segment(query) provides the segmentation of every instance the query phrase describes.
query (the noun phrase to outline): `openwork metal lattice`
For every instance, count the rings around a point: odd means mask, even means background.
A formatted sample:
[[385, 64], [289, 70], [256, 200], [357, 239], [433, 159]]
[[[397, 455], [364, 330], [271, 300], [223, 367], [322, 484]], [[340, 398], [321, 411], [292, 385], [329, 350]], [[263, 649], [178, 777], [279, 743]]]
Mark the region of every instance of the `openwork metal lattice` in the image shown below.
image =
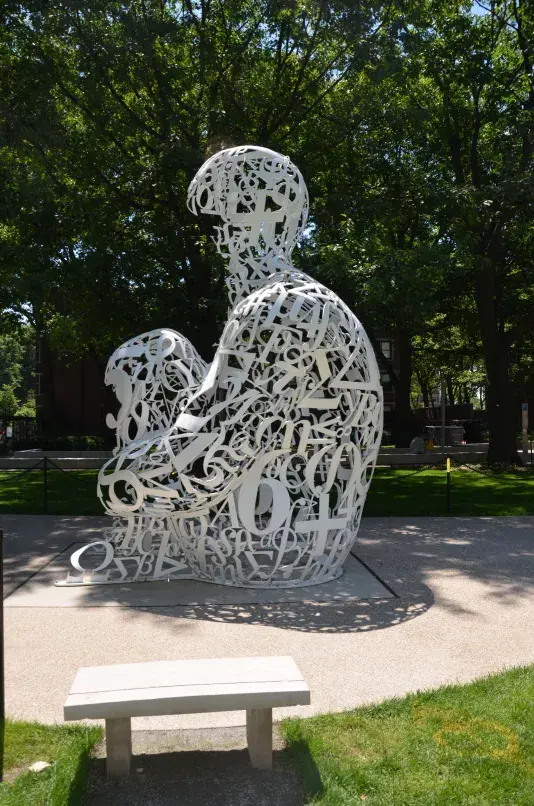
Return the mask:
[[[69, 575], [67, 583], [136, 581], [186, 577], [227, 585], [254, 587], [310, 585], [337, 578], [355, 538], [380, 443], [382, 424], [382, 394], [374, 352], [359, 321], [334, 292], [291, 266], [291, 253], [307, 222], [308, 196], [303, 177], [289, 159], [267, 149], [245, 146], [221, 151], [204, 164], [189, 186], [188, 201], [191, 211], [219, 216], [215, 242], [227, 262], [230, 311], [213, 363], [207, 366], [187, 339], [172, 330], [157, 330], [130, 340], [116, 351], [108, 363], [105, 382], [113, 385], [121, 407], [116, 418], [108, 416], [108, 425], [117, 429], [117, 448], [99, 475], [99, 497], [115, 522], [103, 539], [76, 552], [71, 560], [78, 574]], [[81, 561], [86, 552], [98, 554], [97, 568], [87, 573]]]

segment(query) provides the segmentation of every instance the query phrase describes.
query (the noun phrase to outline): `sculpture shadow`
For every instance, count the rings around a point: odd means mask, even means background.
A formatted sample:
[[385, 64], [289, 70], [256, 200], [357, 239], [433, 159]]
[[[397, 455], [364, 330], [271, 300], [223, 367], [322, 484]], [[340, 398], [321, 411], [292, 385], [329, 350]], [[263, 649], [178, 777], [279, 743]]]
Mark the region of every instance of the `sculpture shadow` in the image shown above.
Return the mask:
[[[159, 602], [150, 596], [148, 584], [80, 588], [80, 601], [75, 606], [98, 606], [114, 603], [131, 619], [140, 618], [146, 612], [175, 620], [177, 630], [194, 629], [194, 621], [262, 625], [305, 632], [330, 633], [366, 632], [398, 626], [422, 615], [435, 603], [450, 613], [471, 619], [474, 625], [485, 618], [486, 602], [506, 607], [522, 603], [534, 593], [534, 555], [532, 549], [534, 517], [465, 517], [443, 518], [416, 517], [412, 518], [364, 518], [354, 553], [397, 594], [396, 598], [323, 600], [322, 595], [311, 597], [311, 589], [301, 588], [291, 601], [279, 601], [284, 597], [273, 594], [271, 602], [258, 603], [253, 591], [239, 603], [229, 603], [228, 589], [210, 585], [210, 604], [178, 604], [178, 600]], [[32, 516], [11, 516], [12, 523], [3, 523], [9, 542], [6, 548], [8, 577], [14, 583], [26, 580], [21, 591], [30, 591], [39, 585], [49, 588], [58, 576], [53, 564], [43, 569], [42, 560], [77, 537], [95, 538], [105, 519], [50, 519], [47, 534], [45, 518], [38, 525]], [[476, 584], [468, 600], [463, 585], [443, 585], [447, 578]], [[152, 583], [158, 587], [166, 583]]]
[[[105, 759], [92, 759], [87, 790], [81, 806], [145, 806], [156, 803], [160, 806], [197, 806], [202, 803], [212, 806], [303, 806], [306, 801], [300, 774], [291, 762], [292, 757], [286, 749], [273, 753], [273, 769], [266, 771], [255, 769], [251, 766], [247, 750], [201, 751], [184, 751], [137, 755], [132, 758], [132, 774], [117, 780], [106, 780]], [[319, 773], [316, 769], [315, 779], [318, 792], [322, 790]], [[314, 763], [310, 755], [308, 767]]]
[[[452, 517], [416, 517], [368, 518], [364, 520], [358, 540], [358, 549], [365, 561], [390, 583], [402, 600], [408, 592], [417, 597], [429, 583], [432, 587], [436, 603], [450, 612], [475, 618], [485, 617], [484, 607], [486, 602], [496, 602], [507, 607], [525, 602], [534, 594], [534, 553], [533, 548], [534, 516]], [[477, 602], [471, 605], [457, 598], [448, 599], [441, 590], [437, 593], [435, 582], [449, 578], [477, 583]]]
[[161, 610], [161, 614], [182, 619], [257, 624], [298, 631], [330, 633], [345, 632], [367, 632], [397, 626], [425, 614], [434, 603], [449, 613], [469, 619], [476, 630], [476, 622], [485, 623], [488, 605], [497, 604], [505, 608], [528, 602], [534, 593], [534, 554], [533, 549], [534, 517], [491, 517], [464, 517], [364, 518], [354, 552], [396, 593], [396, 598], [341, 602], [288, 602], [276, 604], [218, 605]]
[[[312, 633], [347, 633], [380, 630], [401, 624], [425, 613], [433, 602], [432, 592], [424, 585], [415, 590], [406, 590], [400, 598], [384, 588], [384, 598], [356, 598], [354, 587], [347, 583], [348, 575], [343, 575], [336, 600], [321, 586], [293, 589], [290, 596], [276, 590], [260, 604], [255, 589], [242, 590], [244, 603], [232, 601], [231, 589], [213, 585], [206, 586], [209, 604], [180, 604], [181, 595], [166, 595], [172, 585], [178, 594], [182, 583], [178, 581], [168, 584], [164, 582], [77, 587], [78, 599], [74, 607], [99, 607], [115, 603], [131, 618], [138, 618], [147, 612], [174, 620], [179, 631], [194, 629], [194, 621], [261, 625]], [[54, 589], [55, 580], [66, 577], [69, 557], [76, 547], [101, 537], [102, 529], [110, 525], [107, 518], [51, 516], [4, 516], [1, 521], [6, 533], [4, 567], [5, 595], [9, 596], [18, 589], [26, 596], [35, 596], [32, 606], [51, 605], [50, 594], [54, 595], [57, 606], [63, 605], [62, 598], [69, 595], [65, 589]], [[378, 581], [387, 585], [391, 580], [382, 573]], [[357, 556], [362, 557], [358, 546]]]
[[305, 632], [330, 633], [345, 633], [368, 632], [396, 626], [423, 614], [431, 606], [433, 599], [429, 590], [426, 599], [403, 601], [397, 598], [387, 599], [370, 599], [347, 603], [327, 603], [319, 602], [307, 603], [287, 602], [281, 603], [259, 604], [184, 606], [179, 608], [143, 609], [162, 615], [191, 620], [201, 620], [224, 623], [258, 625]]

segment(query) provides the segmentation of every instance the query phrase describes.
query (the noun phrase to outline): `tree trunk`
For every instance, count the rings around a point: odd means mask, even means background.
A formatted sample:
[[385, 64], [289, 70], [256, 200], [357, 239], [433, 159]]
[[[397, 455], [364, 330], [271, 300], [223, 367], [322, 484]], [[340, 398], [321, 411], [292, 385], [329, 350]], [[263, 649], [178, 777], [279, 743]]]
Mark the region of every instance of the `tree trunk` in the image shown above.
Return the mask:
[[496, 343], [491, 355], [486, 354], [486, 366], [488, 378], [486, 405], [490, 438], [487, 459], [489, 464], [495, 463], [520, 464], [517, 450], [516, 433], [516, 413], [514, 409], [514, 398], [510, 391], [509, 380], [509, 368], [508, 345]]
[[423, 402], [425, 409], [430, 409], [431, 406], [430, 401], [431, 400], [429, 388], [426, 383], [421, 383], [421, 390], [423, 398]]
[[396, 447], [401, 448], [409, 447], [411, 441], [420, 429], [412, 411], [410, 398], [412, 370], [411, 340], [409, 331], [401, 325], [396, 328], [396, 347], [398, 356], [399, 368], [394, 384], [396, 396], [395, 410], [393, 420], [393, 439]]
[[449, 375], [446, 379], [448, 402], [450, 406], [453, 406], [455, 402], [454, 391], [453, 386], [452, 379]]
[[430, 393], [429, 387], [427, 382], [419, 372], [415, 368], [415, 373], [421, 390], [421, 394], [423, 398], [423, 405], [425, 409], [430, 408]]
[[469, 391], [467, 385], [468, 384], [463, 384], [463, 386], [464, 402], [468, 404], [471, 402]]
[[520, 464], [516, 441], [516, 420], [513, 402], [509, 387], [509, 347], [508, 338], [503, 329], [499, 327], [495, 289], [495, 279], [494, 268], [489, 266], [479, 272], [476, 287], [476, 300], [480, 320], [485, 361], [488, 380], [486, 395], [486, 404], [489, 432], [489, 445], [487, 459], [488, 463]]

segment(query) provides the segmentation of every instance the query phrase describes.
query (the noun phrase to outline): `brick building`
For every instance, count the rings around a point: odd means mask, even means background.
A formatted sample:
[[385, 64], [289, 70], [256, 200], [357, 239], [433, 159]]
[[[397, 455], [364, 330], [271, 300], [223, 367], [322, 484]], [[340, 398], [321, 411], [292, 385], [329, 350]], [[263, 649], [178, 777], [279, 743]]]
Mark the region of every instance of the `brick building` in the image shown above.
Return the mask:
[[101, 435], [105, 436], [110, 433], [105, 424], [105, 418], [107, 411], [115, 409], [114, 396], [104, 385], [104, 374], [107, 358], [86, 357], [82, 360], [70, 360], [51, 351], [45, 340], [41, 338], [37, 341], [36, 360], [36, 415], [39, 432], [46, 436]]

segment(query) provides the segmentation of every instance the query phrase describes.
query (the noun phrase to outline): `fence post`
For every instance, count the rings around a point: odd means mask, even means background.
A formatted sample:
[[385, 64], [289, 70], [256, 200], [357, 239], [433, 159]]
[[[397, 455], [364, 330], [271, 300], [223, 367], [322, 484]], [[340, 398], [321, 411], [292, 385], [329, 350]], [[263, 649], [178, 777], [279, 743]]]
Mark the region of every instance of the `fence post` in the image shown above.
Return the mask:
[[47, 514], [48, 510], [48, 493], [47, 482], [48, 460], [46, 454], [44, 458], [43, 473], [43, 496], [44, 514]]
[[3, 781], [4, 761], [5, 722], [5, 697], [4, 674], [4, 616], [3, 603], [4, 595], [3, 572], [3, 532], [0, 528], [0, 782]]
[[446, 471], [447, 475], [446, 484], [446, 509], [447, 513], [451, 513], [451, 462], [450, 457], [451, 456], [447, 455], [446, 460]]

